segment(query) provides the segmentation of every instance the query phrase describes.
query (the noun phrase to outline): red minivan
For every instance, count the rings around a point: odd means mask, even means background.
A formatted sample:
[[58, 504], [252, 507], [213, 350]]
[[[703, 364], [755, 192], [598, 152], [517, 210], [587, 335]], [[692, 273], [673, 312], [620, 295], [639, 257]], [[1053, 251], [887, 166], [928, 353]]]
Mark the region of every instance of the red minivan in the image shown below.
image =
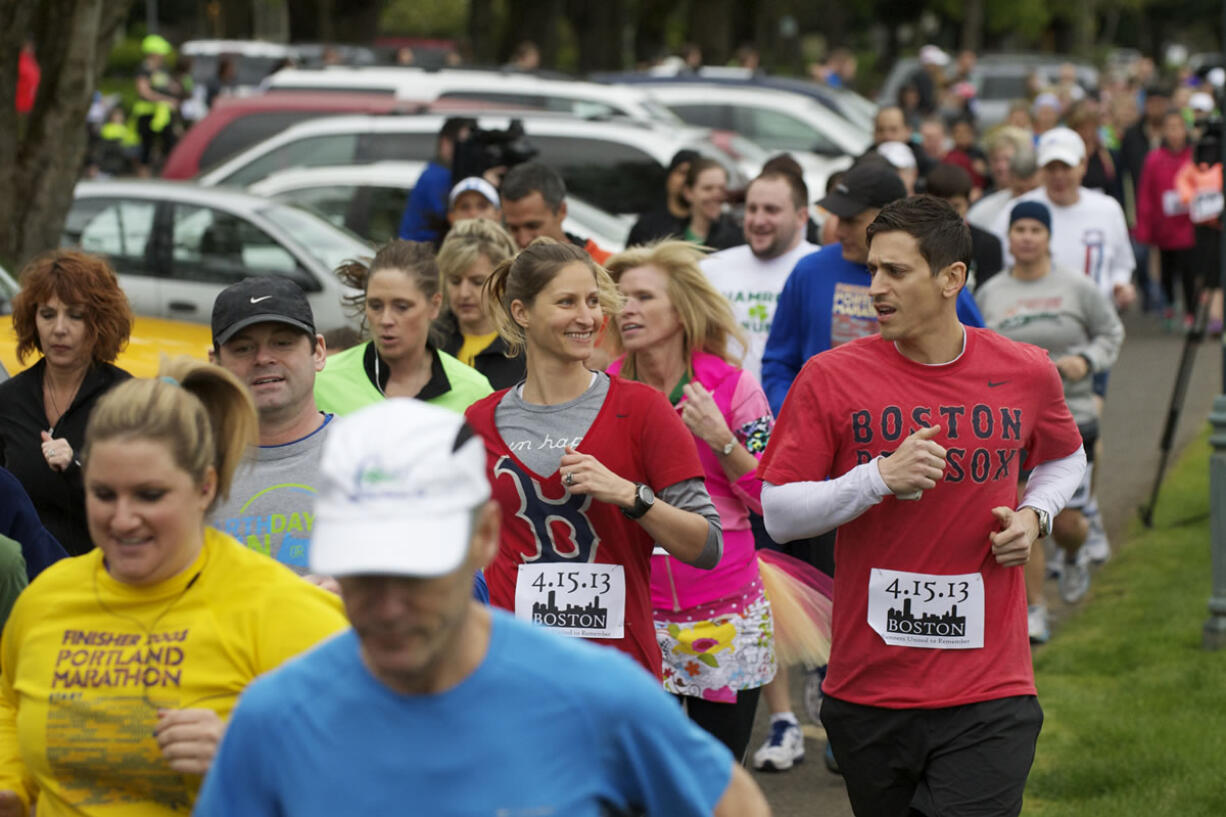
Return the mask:
[[168, 179], [189, 179], [230, 156], [300, 121], [326, 116], [360, 113], [410, 113], [420, 111], [424, 105], [378, 93], [290, 92], [271, 92], [250, 96], [220, 97], [206, 116], [191, 127], [171, 152], [163, 168], [162, 177]]

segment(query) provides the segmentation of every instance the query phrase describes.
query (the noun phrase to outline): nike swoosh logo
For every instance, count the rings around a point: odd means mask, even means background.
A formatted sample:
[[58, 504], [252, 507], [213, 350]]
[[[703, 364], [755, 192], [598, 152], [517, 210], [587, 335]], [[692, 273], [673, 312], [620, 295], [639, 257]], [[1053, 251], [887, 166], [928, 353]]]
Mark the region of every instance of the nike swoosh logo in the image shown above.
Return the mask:
[[263, 296], [259, 298], [253, 297], [249, 299], [251, 304], [256, 304], [262, 302], [262, 301], [272, 297], [273, 296]]
[[1001, 386], [1009, 383], [1009, 380], [994, 382], [989, 380], [987, 384], [989, 388], [993, 388]]

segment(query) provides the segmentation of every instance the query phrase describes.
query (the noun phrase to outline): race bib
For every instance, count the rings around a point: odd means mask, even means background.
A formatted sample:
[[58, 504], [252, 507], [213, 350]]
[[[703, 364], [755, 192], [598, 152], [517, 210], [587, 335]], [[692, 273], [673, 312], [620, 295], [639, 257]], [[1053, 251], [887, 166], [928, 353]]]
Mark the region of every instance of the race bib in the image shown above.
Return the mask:
[[1222, 191], [1211, 192], [1205, 191], [1196, 194], [1190, 204], [1189, 213], [1191, 221], [1198, 224], [1208, 222], [1219, 216], [1223, 211], [1224, 200]]
[[1183, 202], [1178, 192], [1174, 190], [1168, 190], [1163, 192], [1162, 197], [1162, 206], [1163, 214], [1168, 217], [1178, 215], [1187, 212], [1188, 208]]
[[623, 565], [590, 563], [574, 564], [542, 563], [519, 565], [516, 584], [515, 607], [516, 618], [550, 629], [559, 634], [575, 637], [616, 639], [624, 637], [624, 626], [626, 591]]
[[874, 568], [871, 572], [868, 596], [868, 624], [890, 646], [944, 649], [975, 649], [984, 647], [984, 590], [982, 576], [977, 573], [954, 575], [937, 575], [888, 570]]

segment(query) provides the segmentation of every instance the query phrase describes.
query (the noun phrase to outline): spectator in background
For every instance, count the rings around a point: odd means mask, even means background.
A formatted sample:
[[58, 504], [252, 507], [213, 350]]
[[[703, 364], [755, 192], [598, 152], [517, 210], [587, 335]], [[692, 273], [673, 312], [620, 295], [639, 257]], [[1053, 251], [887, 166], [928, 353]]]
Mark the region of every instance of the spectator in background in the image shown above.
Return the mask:
[[142, 40], [142, 50], [145, 56], [136, 77], [137, 100], [134, 104], [133, 111], [141, 144], [140, 160], [143, 173], [152, 173], [155, 160], [164, 160], [174, 148], [175, 134], [172, 125], [173, 116], [179, 105], [178, 88], [173, 82], [166, 65], [167, 58], [174, 52], [169, 42], [159, 35], [149, 35]]
[[691, 162], [699, 157], [698, 152], [690, 149], [681, 149], [673, 156], [667, 169], [664, 200], [658, 208], [641, 215], [631, 229], [626, 242], [627, 247], [645, 244], [655, 240], [683, 236], [690, 217], [690, 205], [684, 194], [685, 181]]
[[758, 72], [760, 68], [760, 54], [757, 48], [751, 43], [745, 43], [738, 48], [735, 55], [735, 66], [754, 72]]
[[[1163, 118], [1171, 106], [1171, 93], [1167, 87], [1155, 84], [1145, 88], [1145, 97], [1142, 117], [1124, 132], [1121, 148], [1121, 155], [1123, 167], [1134, 196], [1139, 188], [1145, 160], [1151, 151], [1159, 147], [1161, 143]], [[1135, 224], [1135, 210], [1132, 219]]]
[[600, 265], [611, 255], [590, 239], [567, 233], [562, 228], [567, 213], [565, 182], [557, 171], [539, 162], [521, 163], [510, 169], [504, 177], [500, 192], [505, 226], [521, 250], [525, 248], [536, 238], [544, 236], [565, 243], [571, 243], [582, 248]]
[[1033, 121], [1033, 129], [1036, 135], [1041, 135], [1059, 125], [1062, 111], [1062, 105], [1058, 97], [1050, 92], [1042, 92], [1036, 97], [1032, 105]]
[[532, 41], [526, 40], [520, 42], [513, 51], [509, 62], [504, 66], [504, 70], [530, 72], [538, 70], [542, 61], [538, 46]]
[[853, 52], [849, 49], [840, 46], [830, 51], [823, 64], [813, 64], [810, 70], [811, 77], [815, 80], [823, 83], [833, 88], [848, 88], [856, 75], [857, 61]]
[[978, 145], [978, 134], [971, 118], [964, 116], [954, 120], [952, 127], [952, 137], [953, 147], [947, 152], [942, 161], [962, 168], [968, 173], [972, 181], [971, 203], [979, 199], [987, 185], [988, 164], [986, 155]]
[[16, 109], [19, 114], [28, 114], [33, 107], [41, 77], [41, 71], [35, 56], [33, 41], [27, 40], [23, 45], [18, 58], [18, 75], [16, 93]]
[[1197, 305], [1198, 286], [1195, 262], [1195, 232], [1186, 205], [1182, 200], [1176, 186], [1176, 179], [1183, 167], [1192, 161], [1192, 152], [1187, 125], [1180, 110], [1170, 109], [1162, 119], [1162, 143], [1146, 157], [1136, 198], [1136, 217], [1135, 237], [1139, 242], [1157, 249], [1160, 254], [1161, 284], [1166, 303], [1163, 316], [1168, 331], [1174, 328], [1177, 319], [1175, 287], [1177, 282], [1181, 285], [1183, 304], [1183, 326], [1190, 329], [1194, 323]]
[[887, 142], [897, 142], [906, 145], [913, 153], [916, 165], [922, 176], [933, 162], [914, 141], [912, 127], [903, 108], [896, 106], [887, 106], [879, 109], [874, 119], [873, 143], [875, 147]]
[[1067, 116], [1067, 125], [1081, 136], [1086, 146], [1087, 164], [1086, 175], [1082, 182], [1082, 187], [1108, 194], [1123, 206], [1124, 202], [1123, 188], [1119, 157], [1103, 143], [1100, 133], [1102, 119], [1100, 103], [1093, 99], [1084, 99], [1075, 104]]
[[703, 157], [693, 160], [687, 173], [683, 193], [690, 205], [690, 219], [683, 236], [684, 240], [689, 241], [719, 250], [739, 245], [745, 240], [732, 217], [723, 210], [727, 195], [728, 171], [716, 160]]
[[452, 187], [452, 169], [457, 145], [468, 138], [476, 123], [472, 118], [450, 117], [444, 123], [437, 137], [436, 153], [419, 178], [408, 198], [398, 234], [400, 238], [407, 240], [432, 242], [438, 239], [448, 211], [448, 196]]
[[696, 73], [703, 67], [703, 55], [699, 46], [694, 43], [687, 43], [681, 47], [680, 55], [683, 62], [685, 71], [689, 73]]
[[1005, 124], [1033, 134], [1034, 126], [1034, 122], [1031, 113], [1029, 103], [1024, 100], [1019, 100], [1012, 103], [1006, 117]]
[[[927, 176], [926, 192], [949, 203], [962, 218], [966, 220], [973, 188], [972, 176], [962, 167], [946, 162], [936, 166]], [[1001, 242], [992, 232], [968, 223], [971, 232], [972, 248], [971, 261], [967, 274], [967, 285], [973, 292], [1002, 269], [1003, 263]]]
[[958, 55], [954, 68], [952, 82], [968, 82], [972, 80], [974, 71], [977, 64], [977, 55], [975, 51], [970, 49], [963, 49]]
[[997, 130], [988, 141], [989, 158], [995, 191], [981, 198], [972, 205], [967, 215], [968, 222], [984, 230], [992, 230], [997, 218], [1007, 209], [1013, 200], [1035, 188], [1038, 183], [1037, 175], [1038, 170], [1033, 140], [1029, 132], [1009, 125]]
[[[924, 154], [932, 164], [942, 161], [950, 148], [945, 121], [938, 116], [928, 116], [922, 123], [920, 129], [920, 145]], [[930, 167], [922, 167], [921, 171], [926, 174]]]
[[905, 82], [899, 89], [897, 99], [897, 106], [902, 111], [906, 125], [912, 131], [918, 129], [923, 119], [923, 115], [920, 110], [920, 97], [918, 89], [913, 82]]
[[927, 44], [920, 49], [918, 57], [920, 65], [909, 77], [908, 84], [914, 85], [919, 95], [918, 109], [923, 116], [929, 116], [936, 112], [942, 91], [945, 85], [944, 69], [951, 62], [948, 54], [934, 44]]
[[236, 62], [234, 57], [230, 55], [223, 55], [218, 61], [216, 75], [206, 84], [205, 103], [208, 109], [212, 108], [217, 98], [235, 93], [238, 85], [238, 75]]
[[412, 48], [405, 46], [401, 46], [396, 50], [394, 59], [395, 65], [402, 67], [412, 67], [415, 63], [415, 56]]

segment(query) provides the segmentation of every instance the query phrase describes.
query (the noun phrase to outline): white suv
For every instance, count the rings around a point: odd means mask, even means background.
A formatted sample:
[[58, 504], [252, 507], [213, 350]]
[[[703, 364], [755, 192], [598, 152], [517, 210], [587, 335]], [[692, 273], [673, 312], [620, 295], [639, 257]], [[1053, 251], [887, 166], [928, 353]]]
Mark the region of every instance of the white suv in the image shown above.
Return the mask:
[[[568, 116], [542, 114], [522, 117], [528, 142], [539, 149], [538, 159], [560, 171], [570, 192], [609, 213], [634, 215], [654, 209], [663, 198], [667, 165], [678, 150], [689, 148], [722, 162], [729, 171], [731, 187], [740, 187], [758, 171], [763, 160], [759, 147], [742, 144], [742, 154], [737, 161], [711, 143], [708, 130], [688, 127], [656, 127], [629, 121], [587, 121]], [[246, 187], [278, 171], [290, 168], [366, 164], [379, 161], [429, 161], [435, 154], [437, 135], [445, 119], [441, 115], [334, 116], [299, 123], [231, 158], [198, 179], [201, 184]], [[506, 129], [512, 117], [481, 115], [475, 117], [481, 129]]]

